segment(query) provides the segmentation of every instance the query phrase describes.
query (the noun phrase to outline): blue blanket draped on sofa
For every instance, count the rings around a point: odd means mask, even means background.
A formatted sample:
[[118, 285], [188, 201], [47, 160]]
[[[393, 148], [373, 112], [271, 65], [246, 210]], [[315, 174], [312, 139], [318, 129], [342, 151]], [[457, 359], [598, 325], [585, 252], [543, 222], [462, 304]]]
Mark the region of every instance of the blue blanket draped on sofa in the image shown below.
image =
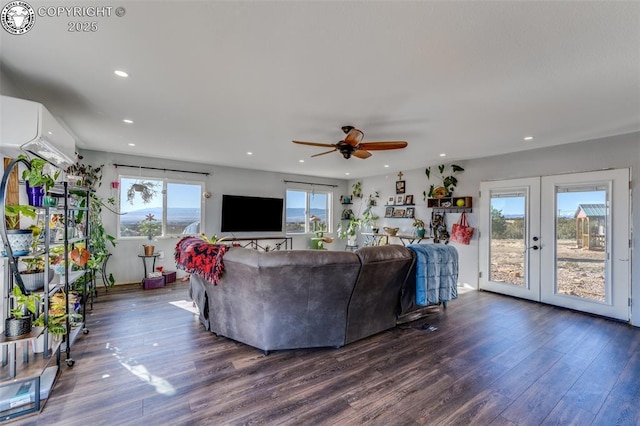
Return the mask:
[[416, 269], [416, 304], [424, 306], [446, 302], [457, 297], [458, 259], [458, 254], [456, 248], [450, 245], [434, 244], [412, 244], [407, 247], [417, 254]]

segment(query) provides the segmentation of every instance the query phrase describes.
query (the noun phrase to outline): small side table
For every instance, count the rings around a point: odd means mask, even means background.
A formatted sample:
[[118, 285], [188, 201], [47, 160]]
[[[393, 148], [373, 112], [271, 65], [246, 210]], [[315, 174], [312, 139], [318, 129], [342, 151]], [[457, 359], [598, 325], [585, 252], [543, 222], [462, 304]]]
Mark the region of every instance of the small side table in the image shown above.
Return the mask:
[[156, 253], [152, 255], [138, 255], [138, 257], [142, 259], [142, 261], [144, 269], [144, 274], [142, 282], [144, 285], [144, 279], [148, 277], [147, 261], [152, 258], [152, 263], [151, 272], [155, 271], [155, 267], [156, 259], [161, 255], [158, 253]]

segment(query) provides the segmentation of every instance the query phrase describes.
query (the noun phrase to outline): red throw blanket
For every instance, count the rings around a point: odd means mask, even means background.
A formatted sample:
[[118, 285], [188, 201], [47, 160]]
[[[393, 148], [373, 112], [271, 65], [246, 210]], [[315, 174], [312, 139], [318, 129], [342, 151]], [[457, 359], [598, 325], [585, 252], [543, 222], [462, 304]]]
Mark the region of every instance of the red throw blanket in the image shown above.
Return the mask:
[[227, 246], [208, 243], [199, 238], [189, 236], [182, 239], [177, 243], [175, 251], [175, 259], [178, 268], [202, 278], [217, 285], [224, 270], [223, 257], [227, 250]]

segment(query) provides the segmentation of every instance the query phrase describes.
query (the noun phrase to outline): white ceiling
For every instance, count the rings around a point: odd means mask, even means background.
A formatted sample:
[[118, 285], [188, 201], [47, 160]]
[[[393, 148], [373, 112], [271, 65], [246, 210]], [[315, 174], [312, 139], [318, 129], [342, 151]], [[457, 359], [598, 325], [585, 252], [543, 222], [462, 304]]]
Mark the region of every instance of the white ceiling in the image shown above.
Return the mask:
[[[437, 163], [524, 150], [640, 131], [640, 2], [578, 1], [411, 2], [178, 1], [30, 2], [31, 6], [124, 6], [126, 15], [101, 18], [38, 17], [29, 33], [17, 36], [0, 30], [2, 72], [31, 99], [42, 103], [74, 133], [81, 148], [327, 177], [352, 178], [382, 174], [388, 170], [407, 170]], [[400, 151], [376, 151], [368, 160], [345, 159], [338, 153], [309, 158], [324, 149], [291, 144], [291, 139], [335, 143], [344, 137], [339, 126], [352, 124], [365, 132], [365, 141], [406, 140], [410, 146]], [[97, 32], [68, 33], [69, 22], [97, 21]], [[115, 68], [129, 72], [127, 80], [114, 75]], [[523, 137], [533, 135], [535, 140], [525, 143]], [[135, 124], [122, 123], [123, 118], [133, 119]]]

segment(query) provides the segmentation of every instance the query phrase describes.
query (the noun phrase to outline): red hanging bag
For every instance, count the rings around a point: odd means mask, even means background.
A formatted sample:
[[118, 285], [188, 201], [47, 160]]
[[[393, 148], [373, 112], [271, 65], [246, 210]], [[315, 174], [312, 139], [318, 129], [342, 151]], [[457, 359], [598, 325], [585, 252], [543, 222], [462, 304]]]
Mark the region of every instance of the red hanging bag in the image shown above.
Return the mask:
[[460, 244], [469, 245], [474, 232], [474, 228], [468, 226], [467, 220], [465, 212], [462, 212], [459, 221], [455, 224], [453, 226], [450, 240]]

